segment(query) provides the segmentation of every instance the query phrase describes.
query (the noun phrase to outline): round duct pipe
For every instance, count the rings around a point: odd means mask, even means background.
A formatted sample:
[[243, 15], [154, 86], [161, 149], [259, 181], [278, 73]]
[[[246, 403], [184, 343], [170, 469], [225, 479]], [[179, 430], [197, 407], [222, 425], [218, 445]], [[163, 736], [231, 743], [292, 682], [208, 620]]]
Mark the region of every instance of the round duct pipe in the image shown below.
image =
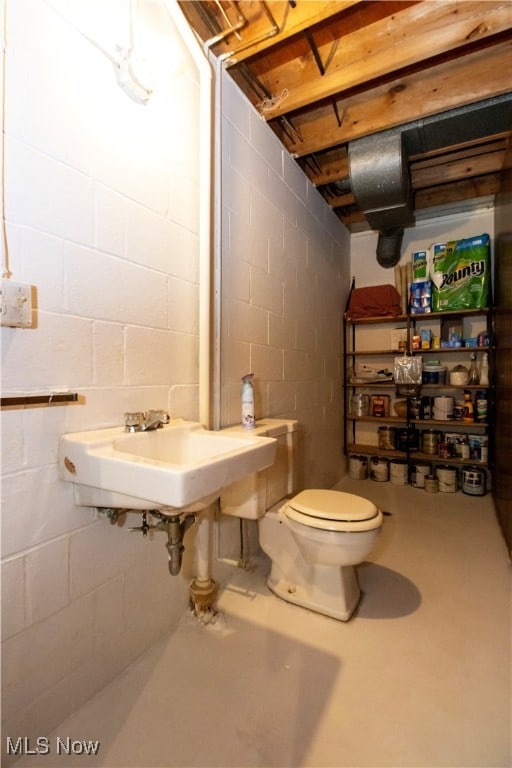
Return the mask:
[[400, 261], [401, 253], [401, 246], [405, 227], [399, 226], [396, 227], [384, 229], [379, 232], [376, 255], [377, 255], [377, 261], [381, 267], [388, 268], [394, 267]]
[[412, 194], [407, 165], [407, 160], [402, 133], [395, 130], [364, 137], [349, 143], [348, 152], [351, 189], [358, 204], [365, 215], [371, 228], [380, 231], [377, 249], [377, 261], [383, 267], [393, 267], [399, 260], [404, 227], [414, 223], [412, 204]]

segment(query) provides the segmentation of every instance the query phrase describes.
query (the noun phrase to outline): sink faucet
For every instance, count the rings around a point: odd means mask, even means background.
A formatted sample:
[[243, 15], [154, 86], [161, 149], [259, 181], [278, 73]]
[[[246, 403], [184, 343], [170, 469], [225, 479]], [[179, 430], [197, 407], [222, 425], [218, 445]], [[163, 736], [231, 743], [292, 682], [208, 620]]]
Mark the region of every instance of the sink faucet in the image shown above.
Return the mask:
[[144, 413], [142, 412], [128, 412], [124, 414], [125, 426], [126, 431], [130, 432], [151, 431], [155, 430], [165, 424], [169, 423], [170, 419], [169, 414], [162, 410], [150, 410]]

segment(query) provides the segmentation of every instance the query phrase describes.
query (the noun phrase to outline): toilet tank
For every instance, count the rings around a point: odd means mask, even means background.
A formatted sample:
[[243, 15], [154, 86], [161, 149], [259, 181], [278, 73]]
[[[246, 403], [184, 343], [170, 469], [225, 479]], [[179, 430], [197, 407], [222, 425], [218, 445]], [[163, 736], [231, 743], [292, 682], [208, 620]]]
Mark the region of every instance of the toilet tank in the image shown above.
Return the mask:
[[[220, 498], [221, 513], [247, 519], [257, 519], [263, 516], [268, 509], [278, 502], [294, 493], [297, 489], [296, 450], [298, 431], [298, 422], [294, 420], [274, 419], [257, 420], [255, 429], [250, 431], [251, 435], [274, 437], [277, 441], [276, 457], [272, 466], [260, 472], [251, 474], [239, 481], [223, 489]], [[240, 433], [247, 432], [240, 425], [221, 430]]]

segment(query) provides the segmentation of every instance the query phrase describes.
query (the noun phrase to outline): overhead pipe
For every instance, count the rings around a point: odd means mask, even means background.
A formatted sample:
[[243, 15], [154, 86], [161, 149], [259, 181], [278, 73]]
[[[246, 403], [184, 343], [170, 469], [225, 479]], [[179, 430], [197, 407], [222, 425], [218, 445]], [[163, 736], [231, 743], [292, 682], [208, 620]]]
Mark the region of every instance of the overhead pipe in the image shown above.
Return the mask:
[[260, 4], [271, 25], [270, 31], [261, 34], [260, 36], [243, 44], [237, 48], [223, 54], [219, 57], [219, 61], [225, 62], [227, 67], [233, 66], [238, 63], [236, 56], [240, 53], [265, 41], [270, 38], [279, 34], [281, 30], [274, 18], [270, 10], [267, 6], [265, 0], [260, 0]]

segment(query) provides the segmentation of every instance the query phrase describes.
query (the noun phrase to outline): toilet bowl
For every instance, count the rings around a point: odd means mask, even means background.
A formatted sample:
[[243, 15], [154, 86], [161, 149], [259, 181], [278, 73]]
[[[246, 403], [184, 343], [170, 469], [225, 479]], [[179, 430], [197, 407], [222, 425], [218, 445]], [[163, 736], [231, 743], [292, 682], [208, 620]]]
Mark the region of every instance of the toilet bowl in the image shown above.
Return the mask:
[[271, 570], [266, 583], [275, 595], [287, 601], [308, 609], [345, 621], [353, 614], [361, 595], [355, 568], [370, 554], [379, 536], [383, 521], [382, 513], [367, 499], [339, 491], [310, 489], [302, 492], [269, 510], [259, 521], [259, 538], [261, 547], [271, 560]]
[[[349, 619], [359, 602], [360, 592], [355, 567], [366, 559], [377, 541], [383, 522], [383, 515], [372, 502], [356, 495], [334, 490], [312, 489], [297, 492], [297, 440], [301, 430], [295, 420], [266, 419], [257, 423], [255, 433], [275, 437], [278, 443], [275, 463], [268, 469], [250, 476], [223, 490], [220, 500], [221, 511], [225, 515], [257, 521], [259, 546], [271, 560], [271, 569], [266, 583], [274, 594], [290, 603], [345, 621]], [[229, 431], [240, 431], [242, 427], [232, 427]]]

